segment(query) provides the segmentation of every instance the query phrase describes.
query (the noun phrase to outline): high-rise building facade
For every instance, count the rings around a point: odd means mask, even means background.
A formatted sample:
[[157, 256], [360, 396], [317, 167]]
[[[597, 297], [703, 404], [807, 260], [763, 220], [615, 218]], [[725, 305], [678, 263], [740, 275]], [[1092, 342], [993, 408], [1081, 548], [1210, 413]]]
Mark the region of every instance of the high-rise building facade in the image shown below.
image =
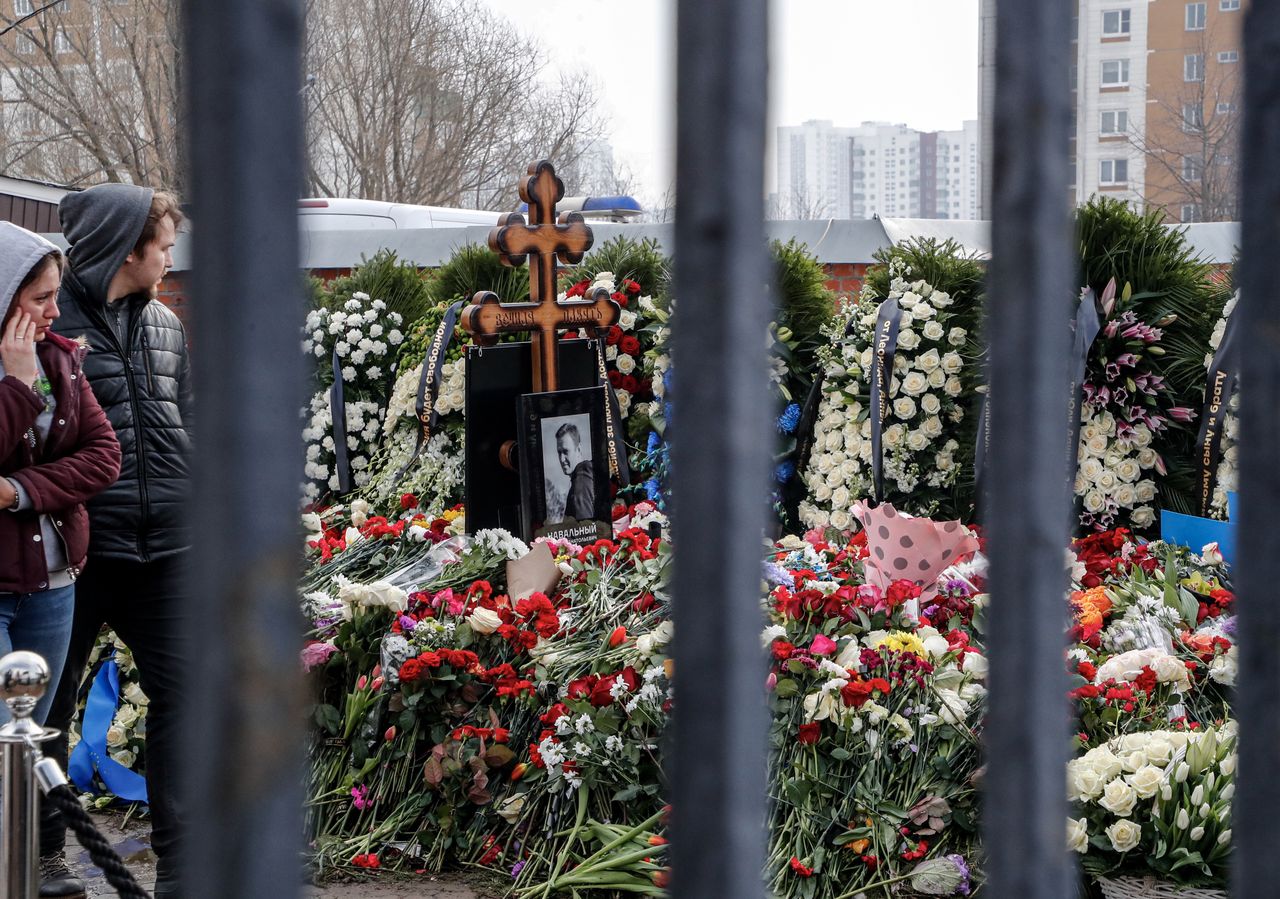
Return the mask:
[[[1144, 209], [1162, 209], [1171, 221], [1231, 220], [1237, 217], [1236, 168], [1242, 61], [1242, 20], [1249, 0], [1074, 0], [1070, 81], [1075, 126], [1070, 141], [1071, 173], [1068, 187], [1072, 202], [1080, 203], [1095, 195], [1117, 197]], [[980, 60], [980, 115], [988, 128], [997, 90], [994, 67], [994, 0], [982, 0]], [[990, 142], [983, 163], [983, 181], [990, 184]]]
[[777, 129], [777, 188], [774, 214], [780, 218], [868, 218], [874, 215], [904, 218], [940, 218], [969, 219], [977, 217], [979, 137], [978, 121], [967, 122], [957, 131], [921, 132], [900, 124], [866, 122], [856, 127], [836, 127], [831, 121], [817, 120]]

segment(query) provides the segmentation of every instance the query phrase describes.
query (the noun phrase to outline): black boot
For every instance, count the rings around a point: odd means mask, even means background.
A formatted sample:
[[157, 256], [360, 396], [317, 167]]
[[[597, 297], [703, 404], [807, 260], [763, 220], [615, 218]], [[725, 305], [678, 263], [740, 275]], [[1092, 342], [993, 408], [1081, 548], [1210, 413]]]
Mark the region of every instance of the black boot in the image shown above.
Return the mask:
[[86, 899], [86, 887], [84, 881], [75, 875], [69, 867], [62, 851], [41, 856], [39, 864], [41, 883], [38, 895], [44, 899], [49, 896], [58, 899]]

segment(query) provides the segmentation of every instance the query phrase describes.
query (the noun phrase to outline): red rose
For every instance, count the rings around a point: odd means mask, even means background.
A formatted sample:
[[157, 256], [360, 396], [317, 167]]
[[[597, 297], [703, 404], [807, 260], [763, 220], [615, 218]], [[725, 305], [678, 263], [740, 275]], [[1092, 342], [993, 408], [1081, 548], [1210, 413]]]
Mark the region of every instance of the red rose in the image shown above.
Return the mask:
[[639, 293], [641, 289], [641, 285], [632, 279], [624, 279], [624, 286], [628, 293]]
[[589, 700], [592, 706], [599, 708], [607, 706], [615, 702], [612, 693], [612, 689], [617, 680], [617, 675], [611, 675], [599, 680], [590, 691]]
[[589, 696], [595, 687], [599, 680], [599, 676], [592, 674], [573, 681], [569, 684], [566, 694], [567, 698], [571, 699], [581, 699]]
[[641, 348], [639, 340], [634, 335], [627, 335], [620, 340], [619, 347], [622, 352], [633, 356], [638, 355]]
[[820, 725], [817, 721], [801, 725], [798, 730], [797, 743], [804, 745], [810, 745], [814, 744], [818, 741], [820, 734]]
[[1089, 681], [1093, 681], [1097, 672], [1096, 666], [1087, 661], [1081, 661], [1077, 667], [1078, 673]]
[[403, 493], [400, 499], [400, 506], [402, 510], [410, 510], [418, 507], [419, 503], [417, 497], [412, 493]]
[[843, 704], [848, 707], [859, 708], [870, 700], [873, 689], [872, 683], [860, 681], [852, 681], [840, 689]]
[[625, 375], [622, 380], [621, 384], [621, 388], [632, 394], [636, 392], [638, 385], [638, 379], [633, 375]]
[[795, 651], [795, 646], [788, 642], [780, 640], [775, 640], [772, 645], [771, 652], [774, 659], [778, 661], [785, 661], [791, 658]]
[[606, 344], [612, 346], [617, 345], [623, 336], [623, 330], [619, 327], [615, 325], [609, 327], [605, 338]]
[[904, 604], [907, 600], [917, 598], [921, 595], [922, 589], [919, 585], [907, 580], [897, 580], [891, 583], [885, 595], [886, 601], [890, 608], [896, 608]]
[[570, 714], [570, 710], [562, 703], [556, 703], [541, 716], [539, 720], [543, 723], [549, 725], [553, 725], [558, 721], [560, 717]]
[[427, 668], [439, 668], [442, 663], [442, 659], [440, 655], [431, 651], [427, 651], [422, 653], [417, 657], [419, 662]]
[[399, 677], [402, 682], [409, 683], [413, 683], [419, 680], [423, 676], [425, 669], [424, 664], [417, 659], [412, 658], [405, 661], [401, 666], [399, 670]]
[[510, 737], [510, 732], [508, 728], [496, 727], [493, 731], [493, 738], [495, 742], [503, 744], [507, 743]]

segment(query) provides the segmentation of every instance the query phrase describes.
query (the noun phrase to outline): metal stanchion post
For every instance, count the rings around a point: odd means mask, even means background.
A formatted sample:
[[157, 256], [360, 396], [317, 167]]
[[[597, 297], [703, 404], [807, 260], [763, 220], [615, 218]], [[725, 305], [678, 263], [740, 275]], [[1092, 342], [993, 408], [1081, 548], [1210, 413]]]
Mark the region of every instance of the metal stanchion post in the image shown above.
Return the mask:
[[12, 719], [0, 729], [0, 869], [5, 899], [37, 899], [39, 886], [38, 857], [37, 784], [34, 774], [35, 745], [57, 735], [57, 731], [44, 729], [30, 717], [50, 682], [50, 672], [44, 659], [32, 652], [17, 651], [0, 658], [0, 697], [8, 706]]

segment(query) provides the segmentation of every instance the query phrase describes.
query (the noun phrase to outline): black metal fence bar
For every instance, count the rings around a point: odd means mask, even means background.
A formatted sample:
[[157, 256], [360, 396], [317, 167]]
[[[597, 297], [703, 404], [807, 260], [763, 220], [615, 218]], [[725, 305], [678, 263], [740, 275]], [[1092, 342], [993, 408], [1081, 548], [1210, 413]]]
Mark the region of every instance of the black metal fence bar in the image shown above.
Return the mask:
[[1068, 540], [1068, 321], [1074, 281], [1067, 196], [1069, 119], [1067, 60], [1070, 6], [1057, 0], [1034, 0], [998, 8], [992, 252], [987, 333], [990, 350], [990, 503], [984, 515], [990, 539], [990, 710], [986, 734], [987, 764], [984, 831], [990, 895], [1002, 899], [1061, 899], [1073, 893], [1065, 846], [1065, 773], [1069, 735], [1064, 664], [1066, 577], [1063, 552]]
[[1241, 409], [1239, 563], [1236, 575], [1240, 641], [1239, 690], [1234, 711], [1240, 724], [1239, 779], [1232, 825], [1236, 851], [1232, 894], [1243, 899], [1274, 897], [1280, 888], [1280, 816], [1280, 780], [1275, 773], [1280, 751], [1280, 608], [1277, 598], [1275, 566], [1280, 556], [1280, 530], [1276, 517], [1280, 501], [1280, 168], [1280, 3], [1256, 0], [1249, 11], [1244, 34], [1245, 64], [1245, 103], [1242, 138], [1242, 255], [1240, 269], [1241, 361]]
[[763, 186], [766, 107], [767, 1], [749, 0], [728, 4], [683, 0], [678, 7], [677, 200], [675, 267], [678, 323], [674, 336], [675, 408], [673, 450], [675, 657], [679, 683], [674, 723], [672, 896], [688, 899], [749, 899], [763, 895], [766, 716], [760, 606], [761, 541], [766, 521], [765, 489], [771, 443], [768, 420], [766, 330], [769, 319], [764, 281], [770, 276], [763, 224]]
[[300, 59], [303, 18], [302, 0], [191, 0], [184, 5], [194, 239], [193, 336], [199, 418], [192, 596], [191, 698], [187, 705], [188, 838], [184, 896], [214, 899], [295, 896], [300, 888], [302, 777], [302, 690], [297, 658], [301, 628], [295, 593], [300, 559], [297, 514], [302, 456], [298, 411], [303, 403], [298, 323], [302, 320], [296, 209], [303, 173]]

